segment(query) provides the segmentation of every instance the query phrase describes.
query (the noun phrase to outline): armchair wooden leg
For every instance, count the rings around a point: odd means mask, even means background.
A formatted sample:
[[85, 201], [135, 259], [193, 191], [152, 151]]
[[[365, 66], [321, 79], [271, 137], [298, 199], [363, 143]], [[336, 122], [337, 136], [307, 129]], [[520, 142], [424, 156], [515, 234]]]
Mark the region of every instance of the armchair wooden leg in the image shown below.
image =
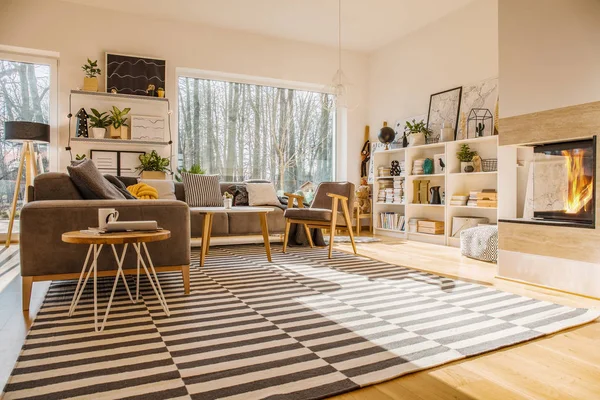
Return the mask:
[[357, 207], [356, 210], [356, 235], [359, 236], [360, 236], [361, 226], [359, 215], [360, 215], [360, 207]]
[[344, 217], [346, 221], [346, 225], [348, 229], [349, 237], [350, 235], [351, 243], [353, 248], [354, 254], [358, 254], [357, 253], [356, 245], [355, 245], [351, 218], [348, 209], [348, 205], [346, 200], [342, 200], [342, 206]]
[[23, 311], [25, 311], [29, 310], [33, 283], [33, 277], [27, 276], [23, 276], [22, 279], [22, 305]]
[[[331, 259], [332, 257], [332, 253], [334, 242], [335, 237], [336, 227], [338, 208], [338, 199], [333, 198], [332, 211], [331, 221], [330, 232], [330, 238], [329, 249], [328, 258]], [[350, 227], [350, 231], [352, 229], [351, 225]]]
[[288, 219], [286, 219], [286, 223], [284, 236], [283, 249], [283, 253], [286, 253], [288, 240], [289, 238], [289, 232], [291, 224], [290, 220]]
[[181, 270], [184, 287], [184, 293], [187, 295], [191, 294], [190, 293], [190, 269], [189, 265], [184, 265]]
[[304, 228], [307, 238], [308, 241], [311, 248], [314, 248], [314, 244], [312, 239], [312, 235], [311, 234], [310, 229], [307, 224], [303, 224]]

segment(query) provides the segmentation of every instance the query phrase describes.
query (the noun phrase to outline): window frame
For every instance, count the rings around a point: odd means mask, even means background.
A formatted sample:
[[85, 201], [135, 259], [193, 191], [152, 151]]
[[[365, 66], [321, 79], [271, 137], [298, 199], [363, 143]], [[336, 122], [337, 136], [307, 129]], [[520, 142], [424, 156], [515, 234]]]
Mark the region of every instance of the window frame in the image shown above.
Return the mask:
[[[178, 67], [176, 70], [176, 76], [175, 85], [177, 94], [175, 101], [175, 108], [172, 114], [173, 119], [177, 133], [173, 139], [173, 145], [175, 150], [174, 159], [178, 160], [179, 158], [179, 102], [180, 95], [179, 90], [179, 78], [193, 78], [243, 84], [263, 86], [286, 89], [307, 91], [319, 93], [334, 94], [332, 90], [330, 90], [324, 85], [303, 82], [240, 74]], [[338, 118], [340, 118], [343, 110], [336, 109], [332, 119], [333, 123], [332, 164], [332, 172], [333, 180], [338, 180], [338, 147], [341, 142], [339, 137], [340, 133]]]

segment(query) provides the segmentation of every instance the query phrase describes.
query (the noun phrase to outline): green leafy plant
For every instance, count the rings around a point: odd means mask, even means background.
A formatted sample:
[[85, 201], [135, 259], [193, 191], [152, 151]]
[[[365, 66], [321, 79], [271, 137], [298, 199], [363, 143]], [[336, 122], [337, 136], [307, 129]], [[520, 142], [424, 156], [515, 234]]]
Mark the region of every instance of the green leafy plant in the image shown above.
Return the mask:
[[483, 136], [485, 127], [485, 125], [486, 124], [479, 122], [475, 129], [477, 134], [479, 137]]
[[457, 157], [460, 162], [470, 162], [472, 161], [474, 156], [478, 155], [477, 151], [475, 151], [471, 150], [468, 144], [462, 144], [460, 150], [456, 153]]
[[110, 119], [110, 123], [115, 129], [119, 129], [122, 126], [129, 126], [126, 121], [128, 120], [125, 116], [129, 113], [130, 109], [131, 108], [125, 108], [121, 110], [115, 106], [113, 106], [111, 111], [110, 112], [111, 114]]
[[105, 128], [111, 125], [111, 117], [105, 112], [100, 113], [99, 111], [93, 108], [91, 108], [92, 113], [89, 117], [90, 122], [90, 126], [93, 128]]
[[78, 162], [79, 161], [86, 159], [86, 154], [76, 154], [75, 158]]
[[98, 66], [98, 64], [97, 60], [93, 61], [91, 61], [88, 57], [87, 62], [87, 64], [82, 65], [82, 69], [85, 73], [88, 78], [92, 78], [97, 76], [101, 74], [101, 70]]
[[233, 195], [231, 193], [227, 192], [226, 192], [223, 194], [223, 198], [226, 199], [233, 199]]
[[172, 172], [169, 168], [170, 162], [168, 158], [164, 158], [158, 155], [158, 153], [153, 149], [152, 152], [148, 154], [141, 154], [139, 157], [140, 165], [135, 170], [142, 171]]
[[406, 123], [404, 132], [408, 136], [412, 134], [417, 134], [421, 133], [427, 138], [434, 132], [430, 129], [428, 129], [426, 124], [424, 120], [418, 122], [413, 118], [412, 122], [407, 121]]
[[181, 173], [199, 174], [201, 175], [206, 174], [206, 170], [202, 169], [200, 165], [201, 164], [193, 164], [189, 169], [183, 168], [178, 168], [177, 170], [177, 174], [175, 174], [175, 178], [177, 182], [182, 182]]

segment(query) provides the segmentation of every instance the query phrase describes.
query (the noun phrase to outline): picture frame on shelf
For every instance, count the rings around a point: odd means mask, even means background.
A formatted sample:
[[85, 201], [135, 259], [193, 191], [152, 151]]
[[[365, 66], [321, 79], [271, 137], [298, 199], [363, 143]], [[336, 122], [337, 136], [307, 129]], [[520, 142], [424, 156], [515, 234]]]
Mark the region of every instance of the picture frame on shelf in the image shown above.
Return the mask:
[[123, 176], [136, 177], [140, 174], [136, 170], [140, 163], [139, 160], [139, 155], [147, 153], [143, 151], [128, 151], [106, 150], [92, 150], [90, 152], [90, 159], [94, 162], [98, 169], [103, 174], [109, 174], [117, 176]]
[[164, 95], [164, 89], [166, 86], [166, 60], [152, 57], [146, 57], [106, 52], [105, 57], [106, 72], [105, 75], [105, 82], [106, 92], [144, 96], [149, 96], [148, 90], [151, 84], [154, 88], [151, 95], [158, 98], [158, 89], [162, 87]]
[[140, 141], [163, 142], [165, 141], [165, 133], [166, 121], [164, 117], [158, 116], [152, 116], [132, 115], [130, 124], [131, 128], [131, 141]]
[[451, 123], [454, 129], [454, 139], [456, 140], [460, 111], [462, 92], [462, 86], [432, 94], [430, 97], [429, 108], [427, 119], [427, 128], [432, 130], [436, 134], [440, 133], [444, 123]]
[[459, 126], [457, 134], [458, 139], [468, 139], [468, 130], [467, 121], [470, 110], [477, 108], [495, 110], [498, 100], [498, 77], [486, 79], [472, 84], [463, 86], [463, 90], [461, 98], [460, 114], [459, 119]]

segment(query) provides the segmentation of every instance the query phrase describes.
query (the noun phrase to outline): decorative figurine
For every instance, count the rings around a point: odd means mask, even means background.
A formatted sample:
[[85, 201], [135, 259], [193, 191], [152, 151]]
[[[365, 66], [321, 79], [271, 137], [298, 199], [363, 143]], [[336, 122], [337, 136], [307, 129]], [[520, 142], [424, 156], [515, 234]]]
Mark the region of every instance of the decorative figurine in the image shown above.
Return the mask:
[[154, 97], [155, 95], [155, 85], [151, 84], [149, 84], [147, 88], [147, 95], [151, 97]]
[[89, 133], [88, 132], [88, 115], [84, 108], [81, 108], [76, 115], [77, 120], [76, 121], [76, 137], [83, 137], [88, 138]]
[[401, 174], [401, 170], [399, 161], [395, 160], [394, 159], [391, 163], [390, 175], [393, 176], [400, 176]]
[[427, 175], [429, 174], [433, 174], [434, 170], [434, 166], [433, 159], [429, 158], [426, 158], [423, 163], [423, 173]]

